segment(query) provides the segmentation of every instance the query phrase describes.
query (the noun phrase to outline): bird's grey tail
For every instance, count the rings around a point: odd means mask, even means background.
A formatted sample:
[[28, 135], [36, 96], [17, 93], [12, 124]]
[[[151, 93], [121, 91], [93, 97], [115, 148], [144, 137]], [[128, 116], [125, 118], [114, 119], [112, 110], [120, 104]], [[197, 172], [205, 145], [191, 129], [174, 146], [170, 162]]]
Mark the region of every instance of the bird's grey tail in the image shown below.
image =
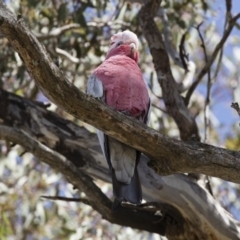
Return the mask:
[[120, 206], [122, 201], [126, 201], [131, 203], [134, 204], [141, 204], [142, 198], [142, 193], [141, 186], [138, 174], [137, 167], [135, 167], [135, 171], [130, 183], [129, 184], [125, 184], [118, 181], [116, 178], [115, 173], [113, 168], [112, 171], [112, 176], [113, 190], [114, 196], [116, 199], [114, 202], [113, 207], [113, 211], [116, 211], [119, 206]]
[[130, 183], [129, 184], [125, 184], [121, 182], [116, 179], [115, 171], [111, 164], [109, 148], [109, 138], [106, 134], [102, 134], [102, 136], [99, 136], [99, 132], [101, 134], [99, 131], [98, 135], [99, 139], [105, 138], [104, 139], [104, 144], [102, 145], [101, 146], [104, 151], [103, 151], [106, 158], [112, 175], [112, 179], [113, 191], [115, 199], [112, 208], [113, 212], [119, 209], [122, 201], [126, 201], [131, 203], [134, 204], [141, 204], [142, 198], [142, 193], [141, 186], [138, 174], [137, 167], [139, 161], [141, 156], [141, 152], [137, 151], [136, 159], [136, 163], [133, 176]]

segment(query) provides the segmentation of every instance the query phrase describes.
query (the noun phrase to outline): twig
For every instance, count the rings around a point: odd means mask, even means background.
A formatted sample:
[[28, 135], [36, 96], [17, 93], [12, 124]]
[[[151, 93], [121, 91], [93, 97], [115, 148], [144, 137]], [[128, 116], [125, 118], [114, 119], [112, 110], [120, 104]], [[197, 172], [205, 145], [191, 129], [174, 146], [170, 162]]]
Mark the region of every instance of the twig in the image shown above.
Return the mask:
[[[234, 108], [237, 112], [240, 117], [240, 108], [238, 103], [236, 102], [234, 103], [233, 104], [232, 102], [231, 107]], [[240, 122], [239, 125], [240, 127]]]
[[88, 22], [87, 25], [89, 27], [94, 27], [98, 28], [107, 26], [111, 27], [111, 29], [119, 30], [119, 26], [116, 25], [118, 25], [122, 26], [126, 28], [130, 27], [132, 25], [129, 23], [125, 22], [121, 20], [115, 20], [111, 21], [107, 21], [103, 22], [99, 21], [95, 22]]
[[206, 74], [211, 67], [219, 52], [222, 48], [229, 36], [238, 19], [240, 18], [240, 13], [239, 13], [229, 21], [229, 24], [227, 28], [224, 32], [223, 36], [220, 41], [215, 48], [209, 60], [202, 69], [197, 76], [195, 81], [189, 89], [186, 96], [185, 101], [186, 106], [188, 105], [192, 94], [205, 74]]
[[210, 176], [206, 176], [206, 180], [205, 185], [211, 195], [214, 197], [212, 187], [211, 180]]
[[152, 107], [154, 107], [159, 110], [167, 114], [167, 111], [166, 110], [162, 108], [157, 106], [156, 104], [152, 103]]
[[160, 7], [157, 13], [157, 15], [161, 18], [163, 27], [164, 43], [166, 50], [171, 58], [172, 58], [173, 62], [178, 66], [185, 69], [185, 67], [182, 61], [181, 62], [181, 58], [179, 55], [176, 50], [174, 50], [171, 43], [172, 43], [171, 34], [171, 29], [169, 25], [169, 22], [166, 11], [164, 8]]
[[188, 61], [187, 64], [187, 69], [185, 73], [184, 77], [181, 82], [181, 84], [179, 84], [179, 93], [181, 93], [187, 90], [191, 85], [192, 84], [196, 69], [196, 66], [194, 62], [192, 61]]
[[[208, 74], [207, 88], [207, 92], [205, 100], [204, 109], [204, 142], [208, 142], [207, 141], [209, 126], [209, 107], [210, 101], [211, 83], [211, 76], [210, 67], [207, 72]], [[202, 35], [200, 31], [200, 28], [203, 23], [202, 21], [196, 28], [201, 41], [201, 46], [203, 49], [205, 61], [206, 65], [208, 62], [208, 58], [205, 43]]]
[[28, 152], [25, 150], [18, 156], [21, 157]]
[[240, 108], [238, 103], [236, 101], [234, 104], [234, 101], [231, 105], [232, 108], [236, 110], [239, 116], [240, 116]]
[[[47, 34], [41, 34], [35, 33], [36, 38], [37, 37], [39, 41], [43, 41], [52, 38], [56, 38], [60, 36], [66, 32], [67, 31], [82, 28], [82, 27], [80, 24], [73, 23], [57, 28], [53, 29]], [[87, 25], [89, 27], [100, 27], [116, 25], [121, 25], [129, 28], [130, 24], [120, 20], [115, 20], [117, 21], [110, 21], [88, 22]]]
[[35, 33], [35, 35], [38, 39], [39, 40], [41, 41], [52, 38], [56, 38], [63, 34], [65, 32], [71, 30], [80, 28], [81, 26], [80, 24], [72, 23], [58, 28], [53, 29], [47, 34], [42, 34], [42, 35]]
[[81, 202], [87, 205], [88, 205], [92, 206], [91, 202], [86, 198], [71, 198], [56, 196], [45, 196], [43, 195], [39, 197], [51, 200], [58, 200], [68, 202]]
[[187, 63], [189, 60], [188, 54], [186, 52], [184, 44], [185, 44], [185, 39], [187, 32], [186, 32], [182, 35], [179, 47], [180, 58], [182, 62], [183, 68], [184, 68], [186, 73], [187, 70]]
[[70, 54], [64, 50], [61, 49], [57, 47], [56, 46], [55, 51], [56, 53], [62, 57], [70, 61], [71, 61], [71, 62], [76, 64], [81, 63], [81, 59], [75, 57]]
[[181, 84], [179, 84], [179, 93], [181, 93], [185, 91], [191, 86], [193, 79], [193, 78], [195, 74], [196, 66], [194, 62], [190, 61], [189, 62], [189, 57], [187, 53], [186, 54], [185, 45], [185, 39], [187, 32], [185, 32], [182, 36], [179, 47], [180, 57], [185, 70], [185, 75], [181, 82]]
[[154, 92], [152, 89], [153, 88], [149, 88], [149, 89], [153, 95], [155, 97], [159, 100], [162, 100], [163, 98], [159, 96], [155, 93]]
[[[231, 14], [232, 2], [231, 0], [227, 0], [225, 1], [226, 7], [225, 21], [224, 24], [224, 31], [226, 30], [227, 26], [228, 23], [231, 18]], [[216, 70], [214, 74], [213, 79], [217, 79], [216, 78], [220, 69], [222, 63], [223, 49], [222, 47], [219, 55], [219, 56], [217, 65]]]
[[226, 8], [226, 12], [228, 17], [231, 17], [232, 1], [233, 0], [225, 0]]

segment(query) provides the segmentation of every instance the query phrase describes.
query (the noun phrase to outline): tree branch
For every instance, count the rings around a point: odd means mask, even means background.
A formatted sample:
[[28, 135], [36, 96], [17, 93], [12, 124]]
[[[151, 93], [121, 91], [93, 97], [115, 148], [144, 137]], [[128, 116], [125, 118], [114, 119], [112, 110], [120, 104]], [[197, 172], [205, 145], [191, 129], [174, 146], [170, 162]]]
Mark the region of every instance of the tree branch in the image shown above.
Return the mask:
[[[174, 175], [163, 177], [158, 175], [147, 166], [148, 160], [145, 156], [142, 156], [138, 169], [144, 197], [147, 203], [139, 208], [130, 207], [134, 211], [138, 209], [141, 213], [147, 211], [152, 213], [160, 210], [163, 216], [158, 218], [159, 222], [158, 231], [162, 234], [166, 234], [170, 240], [175, 239], [189, 239], [193, 231], [195, 239], [209, 239], [208, 234], [214, 236], [218, 239], [223, 239], [227, 236], [231, 239], [239, 239], [240, 232], [238, 228], [238, 223], [220, 207], [218, 202], [212, 198], [209, 193], [197, 184], [195, 180], [181, 174]], [[14, 126], [18, 129], [27, 133], [30, 137], [40, 141], [69, 160], [81, 169], [77, 170], [80, 174], [84, 173], [103, 180], [109, 182], [111, 181], [107, 164], [102, 154], [95, 134], [91, 134], [85, 128], [80, 127], [69, 121], [61, 118], [54, 113], [46, 109], [47, 106], [38, 102], [34, 102], [1, 90], [0, 99], [0, 116], [2, 124], [6, 126]], [[147, 226], [143, 227], [142, 222], [137, 221], [130, 224], [136, 224], [135, 228], [142, 229], [150, 231], [150, 227], [146, 229]], [[128, 222], [121, 215], [117, 215], [123, 219], [119, 220], [118, 224], [122, 225], [122, 221], [126, 221], [125, 226]], [[21, 139], [21, 145], [29, 147], [29, 143]], [[127, 213], [129, 221], [136, 221], [131, 217], [131, 213]], [[148, 217], [148, 212], [146, 222], [153, 223], [150, 216]], [[107, 219], [112, 222], [117, 221], [116, 219]], [[198, 231], [193, 230], [197, 225]], [[204, 233], [207, 227], [209, 232]], [[144, 218], [144, 214], [138, 217]], [[47, 161], [44, 159], [40, 158], [39, 160]], [[151, 207], [152, 211], [146, 207]], [[93, 204], [96, 202], [92, 199]]]
[[[44, 48], [22, 22], [18, 22], [15, 16], [7, 9], [5, 5], [0, 3], [0, 29], [5, 35], [13, 46], [21, 56], [29, 72], [34, 79], [45, 94], [49, 98], [60, 107], [79, 119], [84, 121], [107, 133], [108, 135], [133, 147], [144, 153], [151, 158], [156, 160], [151, 162], [151, 166], [160, 174], [164, 175], [182, 172], [195, 172], [222, 178], [234, 182], [240, 183], [240, 153], [192, 141], [182, 142], [168, 137], [125, 115], [115, 111], [104, 104], [100, 101], [86, 95], [78, 90], [75, 86], [70, 83], [62, 73], [50, 59]], [[156, 66], [158, 74], [164, 89], [164, 94], [168, 110], [172, 111], [173, 115], [181, 120], [180, 126], [183, 136], [186, 132], [188, 136], [197, 131], [195, 122], [184, 105], [182, 100], [176, 88], [174, 89], [174, 81], [170, 72], [168, 59], [165, 50], [158, 42], [161, 41], [161, 35], [157, 40], [154, 34], [155, 47], [150, 40], [150, 48], [153, 54], [155, 61], [161, 56], [161, 63]], [[0, 100], [0, 109], [5, 108], [4, 103]], [[177, 98], [168, 99], [167, 94]], [[185, 123], [192, 130], [186, 129]], [[146, 37], [151, 40], [152, 34]], [[175, 103], [179, 108], [173, 107]], [[169, 90], [165, 91], [168, 85]], [[166, 72], [161, 72], [162, 68]], [[142, 141], [142, 139], [147, 139], [147, 141]], [[149, 19], [146, 19], [147, 24]]]
[[238, 103], [236, 101], [234, 104], [234, 101], [231, 105], [232, 108], [235, 109], [239, 116], [240, 116], [240, 108]]
[[185, 105], [181, 95], [180, 96], [178, 86], [173, 77], [170, 67], [169, 58], [164, 45], [163, 41], [162, 36], [154, 20], [154, 16], [160, 5], [161, 1], [159, 0], [153, 0], [144, 5], [139, 13], [139, 19], [142, 30], [145, 37], [148, 43], [153, 59], [154, 66], [157, 74], [158, 80], [161, 86], [163, 94], [163, 98], [168, 112], [174, 119], [178, 127], [180, 134], [182, 140], [186, 140], [190, 139], [194, 134], [198, 140], [199, 138], [200, 140], [196, 123], [193, 117]]
[[183, 68], [185, 69], [184, 63], [181, 61], [181, 57], [180, 57], [178, 52], [174, 49], [172, 45], [171, 30], [170, 28], [168, 19], [166, 11], [164, 8], [159, 8], [159, 11], [158, 9], [157, 14], [161, 19], [163, 26], [164, 43], [165, 47], [166, 50], [172, 59], [175, 64], [181, 68]]
[[224, 33], [220, 41], [215, 48], [209, 60], [197, 75], [196, 79], [192, 85], [189, 89], [186, 96], [185, 100], [185, 104], [188, 105], [192, 94], [205, 74], [208, 72], [217, 56], [219, 52], [223, 47], [231, 32], [237, 21], [240, 17], [240, 13], [237, 14], [237, 15], [230, 20], [227, 28], [224, 32]]
[[[230, 217], [211, 196], [193, 180], [180, 174], [163, 177], [159, 176], [147, 166], [148, 160], [143, 156], [138, 166], [144, 197], [147, 201], [156, 202], [155, 206], [165, 213], [159, 224], [152, 224], [160, 219], [151, 213], [136, 208], [133, 210], [124, 208], [116, 214], [112, 214], [110, 210], [111, 202], [96, 186], [86, 174], [109, 181], [109, 174], [103, 156], [96, 149], [97, 144], [96, 137], [89, 134], [85, 138], [78, 132], [88, 132], [68, 121], [59, 118], [53, 113], [49, 113], [43, 106], [0, 90], [0, 117], [3, 122], [0, 126], [0, 138], [20, 144], [42, 161], [47, 163], [63, 173], [70, 181], [85, 193], [95, 208], [108, 220], [122, 225], [128, 223], [130, 227], [136, 228], [167, 235], [171, 239], [197, 239], [239, 239], [240, 233], [237, 222]], [[149, 163], [160, 173], [168, 174], [174, 172], [201, 171], [239, 182], [240, 157], [239, 153], [192, 141], [184, 142], [171, 139], [122, 114], [116, 112], [95, 99], [88, 97], [82, 93], [67, 80], [59, 69], [54, 65], [43, 47], [26, 27], [23, 22], [7, 9], [4, 3], [0, 0], [0, 29], [23, 60], [29, 72], [47, 96], [66, 111], [104, 131], [111, 136], [147, 154], [156, 160]], [[163, 56], [162, 63], [159, 68], [155, 65], [159, 79], [165, 91], [167, 86], [166, 80], [170, 80], [169, 86], [173, 86], [170, 104], [166, 104], [170, 113], [175, 117], [179, 117], [187, 124], [195, 124], [184, 106], [175, 86], [171, 72], [167, 55], [162, 44], [161, 38], [155, 38], [159, 35], [153, 35], [154, 42], [149, 34], [147, 38], [155, 61], [159, 49]], [[186, 140], [197, 131], [196, 126], [181, 137]], [[153, 23], [152, 16], [145, 14], [146, 26]], [[175, 109], [170, 105], [176, 103], [180, 109]], [[187, 129], [183, 126], [181, 134]], [[75, 162], [79, 169], [71, 162]], [[159, 4], [159, 0], [153, 2]], [[168, 100], [166, 94], [164, 100]], [[143, 143], [142, 139], [147, 139]], [[44, 145], [38, 141], [44, 142]], [[149, 13], [153, 12], [153, 8]]]
[[67, 25], [66, 25], [53, 29], [47, 34], [38, 34], [36, 33], [35, 35], [38, 39], [39, 41], [43, 41], [47, 39], [54, 38], [56, 38], [60, 36], [67, 31], [75, 29], [79, 29], [81, 26], [80, 24], [72, 23]]
[[79, 190], [84, 192], [89, 197], [89, 201], [93, 201], [92, 205], [93, 205], [95, 209], [101, 213], [106, 213], [104, 214], [108, 219], [111, 214], [111, 202], [101, 191], [93, 182], [91, 178], [82, 172], [78, 169], [69, 161], [65, 157], [32, 138], [29, 134], [22, 130], [14, 127], [10, 127], [0, 124], [0, 138], [6, 140], [13, 142], [20, 145], [24, 147], [27, 151], [32, 153], [43, 162], [49, 165], [60, 172], [64, 174], [74, 186], [76, 186]]
[[194, 77], [196, 69], [196, 66], [194, 62], [190, 61], [188, 61], [186, 65], [187, 68], [186, 69], [185, 74], [182, 80], [180, 85], [179, 86], [179, 93], [182, 93], [188, 89], [189, 89], [189, 88], [192, 84]]
[[73, 56], [69, 53], [64, 50], [60, 49], [61, 48], [56, 47], [53, 51], [57, 54], [63, 58], [64, 58], [70, 61], [75, 64], [77, 64], [81, 63], [81, 59], [77, 58]]
[[[211, 80], [211, 69], [209, 68], [207, 73], [208, 73], [207, 87], [207, 91], [205, 99], [204, 108], [204, 142], [207, 142], [208, 137], [209, 133], [209, 129], [210, 119], [209, 120], [210, 96], [212, 83]], [[204, 39], [201, 33], [200, 28], [203, 23], [202, 21], [196, 28], [201, 41], [201, 46], [203, 50], [205, 62], [206, 64], [208, 61], [208, 57], [206, 48], [205, 44]]]
[[182, 93], [188, 89], [192, 84], [195, 73], [196, 67], [195, 63], [189, 60], [189, 57], [187, 53], [186, 52], [184, 44], [185, 44], [185, 40], [187, 32], [185, 32], [182, 36], [179, 47], [179, 52], [181, 61], [185, 71], [185, 74], [181, 82], [178, 87], [179, 93]]
[[77, 168], [69, 161], [63, 156], [37, 141], [24, 131], [17, 128], [13, 128], [6, 126], [0, 124], [0, 139], [11, 141], [20, 145], [24, 147], [28, 151], [32, 153], [43, 162], [49, 165], [60, 172], [76, 187], [81, 191], [83, 191], [87, 196], [91, 206], [101, 214], [103, 218], [113, 223], [125, 226], [125, 225], [142, 230], [145, 230], [151, 232], [155, 232], [164, 235], [165, 233], [166, 223], [164, 223], [164, 219], [160, 224], [153, 224], [153, 222], [156, 222], [159, 218], [152, 213], [150, 214], [140, 210], [136, 211], [132, 211], [129, 209], [123, 209], [114, 213], [111, 212], [111, 202], [92, 181], [92, 178], [85, 174]]

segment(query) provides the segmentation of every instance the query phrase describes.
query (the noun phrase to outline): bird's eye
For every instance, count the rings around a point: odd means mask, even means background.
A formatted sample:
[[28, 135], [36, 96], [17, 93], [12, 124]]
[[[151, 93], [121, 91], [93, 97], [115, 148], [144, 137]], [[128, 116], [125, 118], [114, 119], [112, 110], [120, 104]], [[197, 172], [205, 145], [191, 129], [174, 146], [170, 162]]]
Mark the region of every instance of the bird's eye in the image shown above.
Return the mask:
[[119, 41], [116, 46], [118, 47], [119, 46], [123, 44], [123, 42], [121, 41]]

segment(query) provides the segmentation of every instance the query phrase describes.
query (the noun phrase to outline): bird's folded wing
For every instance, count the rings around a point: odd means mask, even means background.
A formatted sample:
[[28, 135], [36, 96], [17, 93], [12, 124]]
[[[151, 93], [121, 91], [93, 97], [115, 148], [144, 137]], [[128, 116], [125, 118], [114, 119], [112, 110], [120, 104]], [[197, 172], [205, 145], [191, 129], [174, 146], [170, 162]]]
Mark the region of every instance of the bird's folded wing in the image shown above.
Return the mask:
[[102, 82], [93, 74], [89, 77], [87, 84], [87, 86], [86, 93], [90, 95], [91, 95], [96, 98], [103, 98], [104, 96], [104, 91]]
[[137, 151], [131, 147], [114, 139], [110, 137], [109, 136], [108, 141], [110, 152], [110, 159], [112, 166], [115, 171], [116, 179], [121, 182], [127, 184], [129, 184], [134, 173], [136, 162], [137, 155]]

